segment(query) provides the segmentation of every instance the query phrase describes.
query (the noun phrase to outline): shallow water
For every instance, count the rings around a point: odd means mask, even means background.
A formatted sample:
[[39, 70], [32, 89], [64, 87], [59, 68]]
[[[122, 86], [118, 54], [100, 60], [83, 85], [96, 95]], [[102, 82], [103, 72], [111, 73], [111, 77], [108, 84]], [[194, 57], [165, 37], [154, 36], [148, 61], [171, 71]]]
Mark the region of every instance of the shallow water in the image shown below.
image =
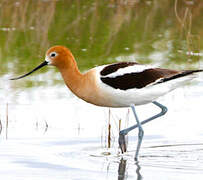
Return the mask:
[[[97, 107], [85, 103], [70, 94], [68, 101], [62, 99], [49, 100], [43, 91], [50, 90], [37, 88], [19, 95], [19, 99], [25, 96], [33, 96], [32, 103], [26, 102], [22, 105], [16, 104], [8, 104], [8, 114], [9, 118], [8, 131], [6, 140], [5, 118], [1, 115], [4, 126], [1, 134], [0, 163], [1, 165], [0, 172], [2, 179], [90, 179], [151, 179], [152, 177], [158, 179], [201, 179], [203, 170], [203, 140], [201, 110], [203, 99], [200, 95], [203, 87], [201, 83], [197, 83], [177, 90], [161, 98], [160, 102], [167, 105], [169, 109], [168, 113], [163, 117], [148, 124], [144, 125], [145, 135], [141, 149], [139, 163], [134, 163], [134, 157], [137, 139], [137, 130], [129, 134], [128, 152], [123, 155], [120, 154], [117, 143], [118, 133], [118, 121], [120, 117], [124, 119], [129, 119], [129, 125], [134, 124], [134, 119], [131, 113], [128, 116], [128, 109], [111, 109], [112, 139], [112, 148], [109, 149], [105, 148], [106, 140], [108, 117], [109, 109]], [[137, 107], [140, 118], [144, 119], [160, 110], [150, 104]], [[41, 93], [44, 97], [43, 104], [38, 98], [35, 93]], [[66, 90], [65, 87], [57, 87], [59, 94]], [[7, 107], [2, 105], [1, 110]]]
[[[137, 138], [137, 129], [128, 135], [128, 152], [122, 155], [118, 147], [119, 120], [121, 120], [121, 129], [128, 127], [136, 122], [128, 108], [116, 109], [97, 107], [80, 100], [71, 93], [65, 86], [58, 71], [51, 67], [45, 68], [29, 77], [16, 81], [8, 81], [12, 77], [22, 75], [35, 67], [43, 61], [45, 52], [48, 47], [57, 44], [67, 45], [75, 56], [81, 71], [85, 71], [89, 68], [106, 63], [121, 61], [136, 61], [142, 63], [150, 63], [167, 68], [182, 69], [202, 68], [203, 45], [201, 40], [202, 34], [202, 1], [160, 1], [110, 1], [106, 2], [98, 1], [44, 1], [40, 0], [20, 1], [14, 0], [10, 1], [0, 1], [0, 102], [0, 126], [2, 130], [0, 136], [0, 178], [9, 180], [36, 179], [62, 179], [78, 180], [95, 179], [109, 180], [116, 179], [120, 180], [143, 179], [167, 179], [180, 180], [203, 179], [203, 127], [202, 118], [203, 96], [203, 74], [197, 79], [157, 100], [168, 107], [168, 113], [162, 117], [144, 125], [145, 135], [141, 149], [138, 164], [134, 160]], [[159, 112], [159, 109], [152, 104], [137, 107], [138, 116], [143, 120]], [[107, 148], [108, 122], [111, 122], [111, 148]]]

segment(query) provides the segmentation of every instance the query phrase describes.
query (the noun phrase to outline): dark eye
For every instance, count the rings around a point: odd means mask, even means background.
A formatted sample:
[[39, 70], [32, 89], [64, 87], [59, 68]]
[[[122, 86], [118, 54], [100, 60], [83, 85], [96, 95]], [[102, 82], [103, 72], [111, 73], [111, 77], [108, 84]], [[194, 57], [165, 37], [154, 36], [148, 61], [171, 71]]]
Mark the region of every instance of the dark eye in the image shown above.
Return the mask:
[[50, 55], [50, 57], [56, 57], [57, 53], [56, 52], [52, 52]]

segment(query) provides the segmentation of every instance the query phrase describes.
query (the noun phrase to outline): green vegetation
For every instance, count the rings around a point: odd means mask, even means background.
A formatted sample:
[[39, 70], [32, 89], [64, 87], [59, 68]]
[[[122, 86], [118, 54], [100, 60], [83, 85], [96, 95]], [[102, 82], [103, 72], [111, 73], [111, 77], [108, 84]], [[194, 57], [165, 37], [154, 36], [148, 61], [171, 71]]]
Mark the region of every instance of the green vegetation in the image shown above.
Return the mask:
[[[70, 48], [77, 60], [79, 67], [82, 71], [94, 66], [115, 61], [119, 56], [121, 60], [130, 60], [145, 63], [160, 63], [166, 66], [177, 64], [185, 65], [189, 68], [199, 61], [201, 56], [198, 56], [203, 47], [203, 41], [200, 41], [200, 37], [203, 33], [203, 25], [202, 21], [203, 15], [203, 2], [200, 0], [195, 1], [165, 0], [155, 0], [137, 1], [115, 0], [106, 1], [92, 0], [81, 1], [69, 0], [50, 1], [34, 0], [22, 0], [18, 1], [12, 0], [7, 1], [1, 0], [0, 5], [0, 76], [7, 74], [20, 75], [32, 69], [44, 60], [44, 54], [48, 47], [58, 44], [64, 45]], [[25, 80], [27, 88], [35, 85], [33, 83]], [[156, 58], [155, 54], [161, 54], [161, 60]], [[197, 53], [195, 56], [188, 53], [189, 52]], [[49, 68], [44, 68], [44, 73]], [[60, 81], [52, 80], [57, 83]]]

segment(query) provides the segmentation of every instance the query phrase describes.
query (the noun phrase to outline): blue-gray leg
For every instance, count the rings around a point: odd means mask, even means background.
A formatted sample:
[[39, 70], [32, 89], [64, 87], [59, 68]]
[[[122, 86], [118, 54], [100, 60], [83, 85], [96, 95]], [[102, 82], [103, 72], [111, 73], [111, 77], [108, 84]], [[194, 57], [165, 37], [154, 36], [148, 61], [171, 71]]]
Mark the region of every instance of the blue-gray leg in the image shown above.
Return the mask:
[[[134, 106], [132, 106], [133, 113], [134, 113], [136, 120], [137, 121], [138, 121], [136, 125], [130, 127], [120, 131], [119, 136], [119, 146], [121, 150], [122, 153], [126, 152], [127, 149], [126, 144], [125, 135], [126, 135], [132, 130], [138, 127], [139, 127], [139, 131], [141, 131], [140, 128], [141, 127], [142, 128], [141, 124], [142, 125], [159, 117], [164, 115], [167, 111], [167, 108], [161, 104], [155, 101], [153, 102], [151, 102], [160, 108], [161, 110], [161, 112], [141, 122], [139, 122], [138, 118], [136, 118], [137, 117]], [[139, 150], [140, 147], [139, 147], [138, 146], [137, 150], [136, 151], [137, 156], [138, 156]], [[139, 137], [138, 138], [138, 144], [139, 146], [141, 145], [142, 140], [141, 139], [140, 145], [139, 145]], [[141, 134], [140, 136], [142, 136], [142, 132]], [[139, 136], [139, 134], [137, 135]], [[137, 152], [138, 150], [138, 154]], [[135, 158], [137, 158], [136, 156]], [[139, 125], [140, 123], [140, 126]]]
[[135, 106], [134, 105], [132, 106], [131, 107], [136, 120], [138, 128], [138, 142], [136, 151], [135, 156], [135, 160], [137, 161], [138, 156], [142, 141], [144, 134], [144, 133], [141, 123], [140, 123], [137, 115], [135, 110]]

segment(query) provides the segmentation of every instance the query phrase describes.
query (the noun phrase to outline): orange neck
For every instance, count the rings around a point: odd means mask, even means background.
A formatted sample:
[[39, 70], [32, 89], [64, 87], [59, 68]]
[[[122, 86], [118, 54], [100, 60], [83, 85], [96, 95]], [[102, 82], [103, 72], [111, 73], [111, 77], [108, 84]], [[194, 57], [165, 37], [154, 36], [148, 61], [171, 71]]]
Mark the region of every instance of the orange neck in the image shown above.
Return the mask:
[[90, 70], [84, 74], [80, 73], [75, 60], [71, 62], [71, 66], [67, 64], [60, 67], [58, 67], [60, 71], [65, 82], [65, 83], [68, 87], [75, 95], [84, 100], [87, 102], [97, 105], [102, 105], [102, 103], [101, 102], [97, 102], [99, 98], [100, 95], [99, 94], [97, 91], [97, 86], [95, 82], [95, 72], [94, 70]]
[[61, 67], [60, 69], [59, 67], [59, 71], [60, 71], [65, 83], [72, 92], [78, 96], [81, 97], [80, 90], [83, 88], [80, 88], [82, 84], [84, 77], [85, 76], [81, 73], [80, 72], [78, 68], [76, 63], [75, 62], [71, 68], [66, 66]]

